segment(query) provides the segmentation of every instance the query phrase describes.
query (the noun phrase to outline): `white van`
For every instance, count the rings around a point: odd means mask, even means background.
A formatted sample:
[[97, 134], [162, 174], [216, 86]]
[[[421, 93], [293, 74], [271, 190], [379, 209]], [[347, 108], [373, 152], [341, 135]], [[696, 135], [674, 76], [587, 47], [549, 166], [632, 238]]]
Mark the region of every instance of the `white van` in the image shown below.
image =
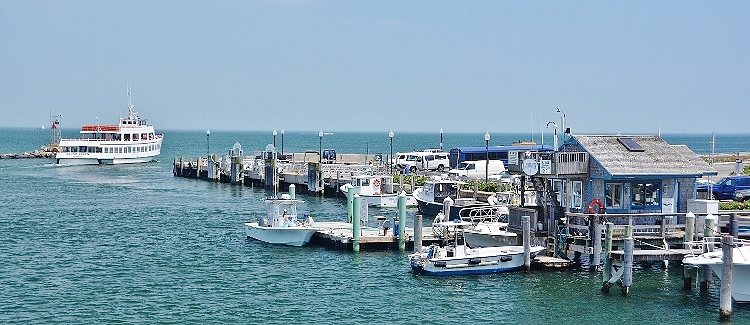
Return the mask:
[[400, 156], [397, 164], [399, 169], [408, 169], [412, 174], [418, 170], [427, 170], [432, 171], [436, 170], [441, 172], [449, 166], [449, 154], [444, 152], [433, 152], [429, 149], [421, 152], [412, 152], [405, 154], [406, 158], [402, 160]]
[[456, 169], [452, 169], [448, 172], [450, 177], [455, 177], [475, 179], [484, 178], [485, 176], [500, 175], [506, 172], [505, 166], [501, 160], [489, 160], [489, 165], [486, 160], [480, 160], [478, 161], [466, 161], [459, 163]]
[[422, 159], [417, 161], [417, 168], [421, 170], [426, 170], [443, 172], [445, 168], [449, 168], [450, 164], [449, 158], [449, 154], [444, 152], [426, 152], [422, 155]]

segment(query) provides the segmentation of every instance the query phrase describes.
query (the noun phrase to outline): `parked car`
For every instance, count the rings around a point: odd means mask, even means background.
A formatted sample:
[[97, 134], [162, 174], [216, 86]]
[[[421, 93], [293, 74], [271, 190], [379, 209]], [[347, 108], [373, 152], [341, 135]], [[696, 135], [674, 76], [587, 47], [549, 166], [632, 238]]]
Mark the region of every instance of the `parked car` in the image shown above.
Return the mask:
[[724, 200], [730, 200], [734, 199], [736, 191], [750, 189], [750, 176], [731, 176], [720, 180], [720, 181], [713, 185], [698, 185], [696, 189], [699, 192], [707, 192], [710, 186], [712, 193], [713, 199]]
[[750, 189], [745, 189], [747, 190], [739, 190], [735, 191], [734, 198], [734, 200], [741, 202], [743, 202], [750, 199]]

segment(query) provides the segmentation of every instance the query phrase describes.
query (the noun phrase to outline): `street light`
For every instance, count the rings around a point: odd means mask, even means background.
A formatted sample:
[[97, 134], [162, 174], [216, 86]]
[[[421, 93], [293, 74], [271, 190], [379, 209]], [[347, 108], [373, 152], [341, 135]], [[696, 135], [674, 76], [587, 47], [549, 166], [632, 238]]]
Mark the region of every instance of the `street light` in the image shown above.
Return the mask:
[[276, 141], [277, 131], [275, 130], [273, 130], [273, 141], [274, 151], [276, 147]]
[[207, 158], [208, 160], [210, 149], [210, 143], [209, 138], [210, 134], [210, 130], [208, 130], [206, 131], [207, 139]]
[[485, 183], [489, 182], [488, 181], [488, 172], [489, 160], [488, 149], [488, 145], [490, 138], [490, 134], [487, 132], [484, 137], [484, 138], [486, 142], [486, 159], [485, 178]]
[[390, 139], [390, 147], [389, 166], [389, 171], [392, 175], [393, 171], [392, 165], [393, 161], [392, 156], [393, 154], [392, 145], [394, 134], [392, 130], [391, 130], [388, 135]]
[[440, 150], [443, 151], [443, 130], [444, 129], [440, 128]]
[[564, 111], [557, 108], [557, 112], [560, 113], [564, 114], [563, 115], [561, 119], [562, 132], [565, 134], [566, 132], [565, 124], [566, 116]]
[[322, 130], [318, 132], [319, 138], [319, 147], [320, 145], [319, 154], [319, 162], [323, 163], [322, 162], [322, 140], [323, 134]]
[[551, 121], [547, 123], [546, 127], [549, 128], [550, 124], [552, 124], [554, 128], [554, 151], [557, 152], [558, 150], [558, 146], [557, 129], [557, 125], [555, 122]]
[[284, 134], [285, 132], [283, 128], [281, 131], [281, 154], [283, 157], [284, 153]]

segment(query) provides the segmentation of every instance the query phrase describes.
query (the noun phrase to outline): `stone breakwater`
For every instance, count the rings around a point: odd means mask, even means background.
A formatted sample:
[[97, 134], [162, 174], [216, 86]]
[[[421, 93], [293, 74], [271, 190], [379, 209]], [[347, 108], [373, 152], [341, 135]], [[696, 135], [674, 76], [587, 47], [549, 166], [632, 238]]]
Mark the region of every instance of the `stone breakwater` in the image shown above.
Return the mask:
[[26, 152], [19, 154], [12, 153], [8, 153], [0, 155], [0, 159], [9, 159], [32, 158], [54, 158], [56, 153], [42, 150], [36, 150], [31, 152]]

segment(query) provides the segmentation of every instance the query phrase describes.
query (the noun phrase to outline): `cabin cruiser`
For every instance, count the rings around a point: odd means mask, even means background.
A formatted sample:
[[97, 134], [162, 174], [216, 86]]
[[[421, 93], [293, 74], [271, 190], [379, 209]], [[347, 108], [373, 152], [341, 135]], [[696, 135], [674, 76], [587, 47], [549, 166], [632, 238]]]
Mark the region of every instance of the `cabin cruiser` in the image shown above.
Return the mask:
[[487, 206], [489, 203], [477, 201], [475, 198], [459, 198], [460, 186], [466, 183], [455, 180], [436, 179], [432, 179], [425, 182], [423, 186], [414, 191], [413, 195], [417, 202], [419, 212], [426, 217], [433, 218], [443, 211], [445, 198], [450, 198], [452, 202], [449, 215], [450, 220], [460, 219], [460, 211], [465, 208], [469, 208]]

